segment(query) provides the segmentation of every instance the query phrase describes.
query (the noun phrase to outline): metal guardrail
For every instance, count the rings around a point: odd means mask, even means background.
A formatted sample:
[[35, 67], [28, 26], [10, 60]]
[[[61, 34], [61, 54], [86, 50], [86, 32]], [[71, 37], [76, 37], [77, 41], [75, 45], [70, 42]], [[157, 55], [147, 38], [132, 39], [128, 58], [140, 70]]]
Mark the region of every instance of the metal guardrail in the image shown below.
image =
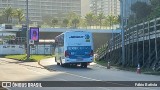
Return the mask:
[[[126, 45], [137, 42], [151, 39], [158, 38], [160, 37], [160, 18], [156, 18], [156, 19], [149, 21], [138, 24], [125, 30], [125, 45]], [[116, 48], [121, 48], [121, 34], [119, 34], [114, 37], [114, 41], [113, 41], [115, 45], [114, 44], [114, 49], [112, 50], [118, 49]]]
[[[160, 58], [160, 55], [159, 57], [158, 53], [160, 50], [158, 47], [159, 43], [158, 45], [157, 39], [158, 41], [160, 37], [160, 18], [157, 18], [155, 19], [138, 24], [132, 27], [126, 29], [124, 33], [125, 37], [125, 47], [128, 51], [125, 53], [127, 54], [126, 56], [127, 58], [125, 59], [129, 60], [129, 62], [139, 63], [139, 57], [140, 57], [144, 60], [140, 60], [143, 61], [143, 64], [148, 63], [150, 63], [150, 65], [156, 64], [156, 63], [160, 62], [158, 58]], [[106, 48], [106, 52], [99, 53], [99, 58], [97, 59], [100, 59], [106, 55], [106, 53], [109, 53], [113, 51], [113, 52], [118, 49], [122, 47], [121, 43], [121, 34], [114, 35], [114, 38], [108, 42], [109, 44], [107, 50]], [[153, 52], [154, 52], [154, 60], [150, 60], [153, 59], [153, 55], [150, 54]], [[145, 43], [147, 40], [147, 48], [145, 47], [146, 43]], [[140, 42], [142, 48], [139, 48]], [[111, 42], [113, 43], [112, 45], [110, 44]], [[146, 52], [148, 56], [144, 56], [146, 55]], [[133, 61], [136, 60], [137, 60], [137, 62]], [[136, 53], [136, 57], [134, 56]], [[152, 46], [150, 45], [153, 44]], [[127, 53], [130, 52], [129, 54]], [[128, 55], [130, 56], [127, 56]]]

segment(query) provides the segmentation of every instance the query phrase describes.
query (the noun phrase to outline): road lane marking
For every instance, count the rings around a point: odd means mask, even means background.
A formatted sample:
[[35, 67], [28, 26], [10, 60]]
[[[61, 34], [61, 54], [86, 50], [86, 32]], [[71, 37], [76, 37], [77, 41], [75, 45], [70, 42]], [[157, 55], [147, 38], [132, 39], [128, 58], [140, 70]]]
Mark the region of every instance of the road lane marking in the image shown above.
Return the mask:
[[83, 76], [74, 74], [68, 72], [64, 72], [67, 74], [78, 77], [91, 80], [96, 81], [103, 81], [101, 80], [95, 79]]
[[[68, 72], [64, 72], [60, 71], [60, 72], [68, 74], [74, 76], [82, 78], [91, 80], [96, 81], [103, 81], [101, 80], [95, 79], [87, 77], [81, 76], [82, 75], [73, 74]], [[46, 74], [45, 74], [35, 70], [29, 69], [24, 66], [21, 66], [24, 68], [30, 71], [35, 72], [42, 75], [49, 76], [51, 76]], [[155, 89], [148, 88], [142, 87], [136, 87], [134, 88], [139, 88], [149, 90], [157, 90]], [[65, 79], [59, 78], [55, 78], [63, 81], [68, 81]], [[98, 87], [102, 89], [109, 90], [103, 87]], [[15, 64], [20, 65], [17, 63], [12, 63], [10, 64]], [[117, 84], [119, 83], [114, 83]], [[5, 61], [4, 59], [3, 61]], [[111, 88], [110, 90], [112, 90]], [[7, 62], [8, 62], [8, 61], [7, 60]], [[50, 69], [51, 69], [51, 68], [50, 67]]]

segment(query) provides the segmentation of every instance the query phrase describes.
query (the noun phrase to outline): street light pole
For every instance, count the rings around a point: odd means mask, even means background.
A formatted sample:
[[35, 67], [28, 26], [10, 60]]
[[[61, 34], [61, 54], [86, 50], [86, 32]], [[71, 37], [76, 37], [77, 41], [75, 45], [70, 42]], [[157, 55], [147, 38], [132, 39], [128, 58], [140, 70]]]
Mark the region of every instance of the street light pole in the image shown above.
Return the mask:
[[29, 39], [29, 23], [28, 10], [28, 0], [26, 0], [26, 21], [27, 31], [26, 35], [27, 33], [26, 37], [27, 45], [27, 59], [28, 61], [30, 56], [30, 52]]
[[122, 42], [122, 64], [124, 67], [125, 63], [125, 49], [124, 36], [124, 28], [123, 15], [124, 11], [123, 6], [123, 0], [120, 0], [121, 6], [120, 4], [121, 8], [121, 28]]

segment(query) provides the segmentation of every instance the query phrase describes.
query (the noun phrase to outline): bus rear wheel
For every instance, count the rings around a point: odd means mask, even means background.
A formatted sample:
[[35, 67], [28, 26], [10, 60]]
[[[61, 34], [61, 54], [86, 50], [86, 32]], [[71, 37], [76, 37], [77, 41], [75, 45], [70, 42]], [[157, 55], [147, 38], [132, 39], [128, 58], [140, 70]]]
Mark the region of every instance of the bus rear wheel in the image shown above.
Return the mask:
[[87, 63], [81, 63], [81, 68], [87, 68]]
[[59, 65], [61, 64], [57, 62], [57, 65]]
[[57, 62], [57, 58], [55, 56], [55, 63], [56, 61], [57, 65], [59, 65], [61, 64]]
[[56, 56], [55, 58], [55, 62], [57, 62]]
[[63, 64], [61, 58], [60, 59], [60, 65], [63, 67], [65, 67], [65, 64]]

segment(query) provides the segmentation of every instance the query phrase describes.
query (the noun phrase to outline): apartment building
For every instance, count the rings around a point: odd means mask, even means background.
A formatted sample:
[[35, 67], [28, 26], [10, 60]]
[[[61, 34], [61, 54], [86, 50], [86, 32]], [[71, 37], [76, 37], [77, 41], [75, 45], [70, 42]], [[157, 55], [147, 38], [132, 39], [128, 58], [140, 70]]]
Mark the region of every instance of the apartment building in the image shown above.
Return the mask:
[[[28, 0], [29, 14], [29, 18], [31, 22], [39, 22], [37, 23], [41, 22], [43, 17], [52, 16], [56, 17], [61, 16], [62, 18], [66, 16], [69, 12], [74, 12], [78, 14], [79, 15], [81, 15], [81, 0]], [[4, 10], [6, 7], [19, 8], [23, 9], [26, 16], [26, 0], [0, 0], [0, 12]]]
[[89, 8], [90, 4], [89, 1], [91, 0], [81, 0], [81, 16], [83, 17], [87, 16], [85, 15], [90, 12], [90, 6]]
[[111, 15], [118, 16], [120, 13], [120, 1], [118, 0], [90, 0], [90, 7], [91, 11], [97, 15], [98, 13], [102, 12], [106, 15]]

